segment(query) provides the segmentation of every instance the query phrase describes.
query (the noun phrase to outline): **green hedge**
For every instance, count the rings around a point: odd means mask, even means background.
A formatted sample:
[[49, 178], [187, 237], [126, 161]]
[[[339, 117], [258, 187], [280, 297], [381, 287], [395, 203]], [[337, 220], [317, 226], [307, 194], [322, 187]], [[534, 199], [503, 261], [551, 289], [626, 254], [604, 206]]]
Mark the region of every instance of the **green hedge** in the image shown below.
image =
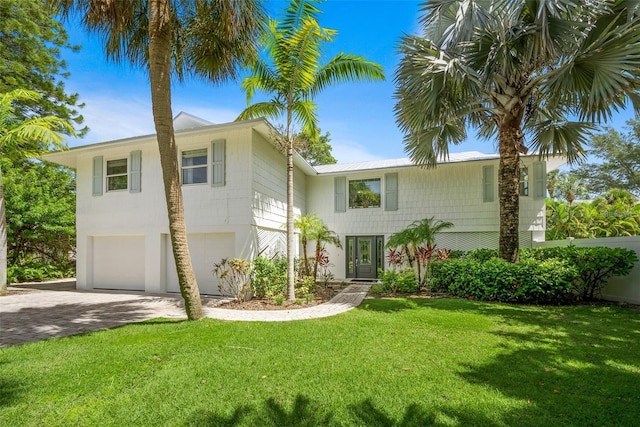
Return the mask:
[[623, 276], [629, 273], [638, 259], [634, 250], [602, 247], [584, 248], [570, 246], [565, 247], [525, 249], [521, 250], [520, 262], [513, 264], [508, 263], [498, 258], [498, 251], [494, 249], [480, 249], [469, 251], [461, 260], [449, 260], [433, 263], [431, 289], [458, 296], [493, 301], [532, 303], [548, 303], [559, 304], [577, 300], [591, 300], [596, 298], [611, 276]]
[[575, 300], [572, 291], [572, 285], [577, 275], [577, 270], [572, 266], [560, 260], [551, 260], [541, 261], [530, 259], [513, 264], [497, 258], [492, 258], [485, 262], [465, 259], [439, 262], [433, 264], [431, 283], [432, 290], [449, 293], [451, 295], [479, 300], [535, 304], [564, 304]]

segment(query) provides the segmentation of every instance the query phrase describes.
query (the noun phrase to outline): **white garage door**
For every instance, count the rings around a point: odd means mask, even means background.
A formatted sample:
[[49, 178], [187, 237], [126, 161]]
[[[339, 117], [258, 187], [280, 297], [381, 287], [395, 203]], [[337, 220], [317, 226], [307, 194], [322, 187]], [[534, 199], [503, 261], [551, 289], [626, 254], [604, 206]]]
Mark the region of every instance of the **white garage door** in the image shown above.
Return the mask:
[[93, 237], [93, 255], [92, 259], [93, 273], [93, 288], [100, 289], [136, 290], [145, 291], [145, 244], [143, 236], [111, 236], [109, 237]]
[[[235, 257], [235, 233], [204, 233], [202, 234], [189, 234], [188, 239], [189, 249], [193, 267], [199, 289], [201, 294], [212, 295], [220, 295], [216, 279], [213, 273], [213, 264], [218, 262], [223, 258], [227, 258], [231, 259]], [[178, 280], [170, 242], [170, 236], [165, 234], [165, 258], [167, 289], [168, 292], [179, 292]]]

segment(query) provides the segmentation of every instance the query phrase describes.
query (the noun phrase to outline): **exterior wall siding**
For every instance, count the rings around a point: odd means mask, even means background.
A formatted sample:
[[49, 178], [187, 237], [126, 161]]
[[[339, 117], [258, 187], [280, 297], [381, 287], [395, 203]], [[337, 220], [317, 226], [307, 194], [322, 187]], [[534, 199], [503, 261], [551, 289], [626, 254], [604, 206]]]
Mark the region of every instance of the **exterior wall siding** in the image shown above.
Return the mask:
[[[479, 247], [497, 247], [499, 228], [499, 200], [497, 196], [498, 160], [442, 164], [432, 169], [413, 167], [327, 174], [308, 178], [307, 191], [307, 211], [317, 213], [331, 229], [339, 235], [344, 246], [346, 236], [356, 235], [383, 235], [386, 241], [390, 235], [403, 229], [416, 220], [433, 217], [437, 219], [452, 222], [455, 226], [441, 235], [439, 246], [454, 249], [468, 250]], [[353, 180], [377, 178], [381, 179], [381, 194], [383, 199], [379, 208], [349, 208], [347, 200], [347, 212], [335, 212], [334, 181], [335, 176], [345, 176], [348, 196], [348, 181]], [[521, 196], [520, 233], [521, 246], [530, 248], [532, 240], [544, 238], [544, 223], [545, 213], [544, 198], [535, 198], [530, 190], [530, 196]], [[397, 210], [387, 212], [384, 208], [385, 183], [384, 174], [391, 171], [398, 173], [398, 191]], [[496, 195], [493, 202], [483, 202], [483, 166], [494, 165], [495, 174], [494, 181]], [[339, 278], [345, 277], [346, 263], [344, 250], [327, 248], [333, 265], [332, 272]], [[522, 161], [532, 170], [533, 160], [528, 158]]]

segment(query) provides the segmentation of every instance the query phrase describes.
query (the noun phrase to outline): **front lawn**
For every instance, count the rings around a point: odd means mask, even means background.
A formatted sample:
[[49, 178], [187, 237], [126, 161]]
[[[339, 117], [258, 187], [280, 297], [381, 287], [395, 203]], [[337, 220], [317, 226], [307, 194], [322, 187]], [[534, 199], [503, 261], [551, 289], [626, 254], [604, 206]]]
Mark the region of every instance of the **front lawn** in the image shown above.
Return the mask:
[[367, 299], [360, 308], [332, 318], [286, 323], [250, 323], [207, 320], [196, 322], [153, 321], [95, 333], [0, 349], [0, 425], [7, 426], [170, 426], [174, 425], [209, 426], [415, 426], [438, 425], [467, 426], [637, 426], [640, 419], [640, 311], [610, 307], [528, 307], [445, 299]]

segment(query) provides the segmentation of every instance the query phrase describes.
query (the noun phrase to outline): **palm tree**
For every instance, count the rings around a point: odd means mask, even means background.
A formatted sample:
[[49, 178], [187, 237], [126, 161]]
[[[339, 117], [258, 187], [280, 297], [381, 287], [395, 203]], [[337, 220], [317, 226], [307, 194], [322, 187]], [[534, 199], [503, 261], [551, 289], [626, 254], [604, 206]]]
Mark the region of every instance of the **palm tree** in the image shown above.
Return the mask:
[[496, 135], [499, 153], [500, 257], [513, 263], [518, 260], [520, 154], [532, 149], [541, 156], [564, 155], [571, 164], [584, 156], [584, 145], [596, 121], [606, 121], [629, 101], [640, 113], [640, 19], [636, 16], [639, 2], [620, 0], [566, 1], [485, 0], [467, 1], [440, 0], [424, 2], [421, 22], [424, 36], [404, 36], [400, 49], [403, 57], [396, 73], [396, 120], [405, 134], [404, 145], [416, 163], [431, 166], [448, 154], [449, 145], [464, 142], [468, 127], [478, 128], [480, 136], [488, 138]]
[[311, 237], [316, 241], [313, 276], [315, 280], [317, 277], [318, 267], [321, 255], [323, 251], [325, 244], [330, 244], [342, 250], [342, 246], [338, 235], [334, 231], [330, 230], [326, 224], [321, 220], [321, 225], [315, 230], [315, 234]]
[[237, 120], [265, 117], [284, 120], [279, 135], [275, 135], [286, 155], [287, 161], [287, 210], [286, 214], [288, 299], [295, 300], [294, 271], [293, 161], [296, 130], [294, 128], [295, 122], [301, 126], [300, 130], [313, 138], [317, 138], [318, 132], [315, 97], [329, 85], [348, 81], [367, 80], [384, 80], [384, 74], [381, 66], [358, 56], [341, 53], [335, 56], [324, 65], [320, 64], [322, 43], [333, 41], [337, 31], [320, 27], [316, 19], [320, 11], [315, 5], [315, 0], [292, 0], [281, 21], [270, 20], [264, 34], [262, 42], [265, 56], [254, 61], [251, 65], [251, 75], [244, 79], [242, 86], [247, 96], [247, 103], [250, 104], [256, 92], [260, 91], [272, 96], [270, 100], [249, 105], [240, 115]]
[[[449, 221], [435, 220], [435, 217], [415, 221], [403, 230], [390, 236], [385, 248], [394, 248], [401, 247], [404, 251], [407, 257], [410, 267], [413, 267], [413, 262], [416, 258], [420, 249], [421, 245], [425, 244], [428, 250], [432, 250], [435, 245], [435, 236], [438, 233], [455, 225]], [[418, 280], [422, 285], [421, 262], [419, 259], [416, 263], [417, 267]], [[427, 265], [425, 279], [428, 279], [428, 274], [430, 270], [431, 257], [430, 255], [426, 257]]]
[[[61, 133], [66, 133], [70, 135], [75, 135], [74, 129], [67, 121], [53, 116], [21, 118], [14, 106], [14, 102], [25, 101], [36, 101], [41, 97], [37, 92], [17, 89], [0, 95], [0, 151], [3, 157], [19, 157], [24, 158], [37, 157], [48, 149], [66, 149]], [[0, 294], [6, 292], [7, 286], [7, 228], [4, 195], [2, 181], [2, 174], [0, 169]]]
[[313, 240], [318, 230], [323, 223], [316, 213], [312, 213], [298, 217], [294, 222], [294, 227], [300, 231], [300, 240], [303, 250], [303, 268], [304, 270], [303, 275], [307, 276], [310, 275], [310, 270], [309, 259], [307, 255], [307, 247], [309, 240]]
[[125, 61], [148, 68], [150, 80], [153, 115], [160, 156], [172, 247], [181, 293], [184, 299], [187, 316], [191, 321], [203, 316], [198, 286], [193, 271], [187, 241], [187, 236], [171, 105], [171, 76], [173, 72], [180, 80], [189, 75], [194, 74], [216, 83], [235, 77], [244, 61], [255, 53], [255, 38], [263, 21], [263, 12], [257, 0], [135, 0], [123, 2], [112, 0], [48, 0], [65, 15], [76, 12], [80, 15], [84, 26], [90, 31], [102, 35], [107, 57], [118, 62]]

